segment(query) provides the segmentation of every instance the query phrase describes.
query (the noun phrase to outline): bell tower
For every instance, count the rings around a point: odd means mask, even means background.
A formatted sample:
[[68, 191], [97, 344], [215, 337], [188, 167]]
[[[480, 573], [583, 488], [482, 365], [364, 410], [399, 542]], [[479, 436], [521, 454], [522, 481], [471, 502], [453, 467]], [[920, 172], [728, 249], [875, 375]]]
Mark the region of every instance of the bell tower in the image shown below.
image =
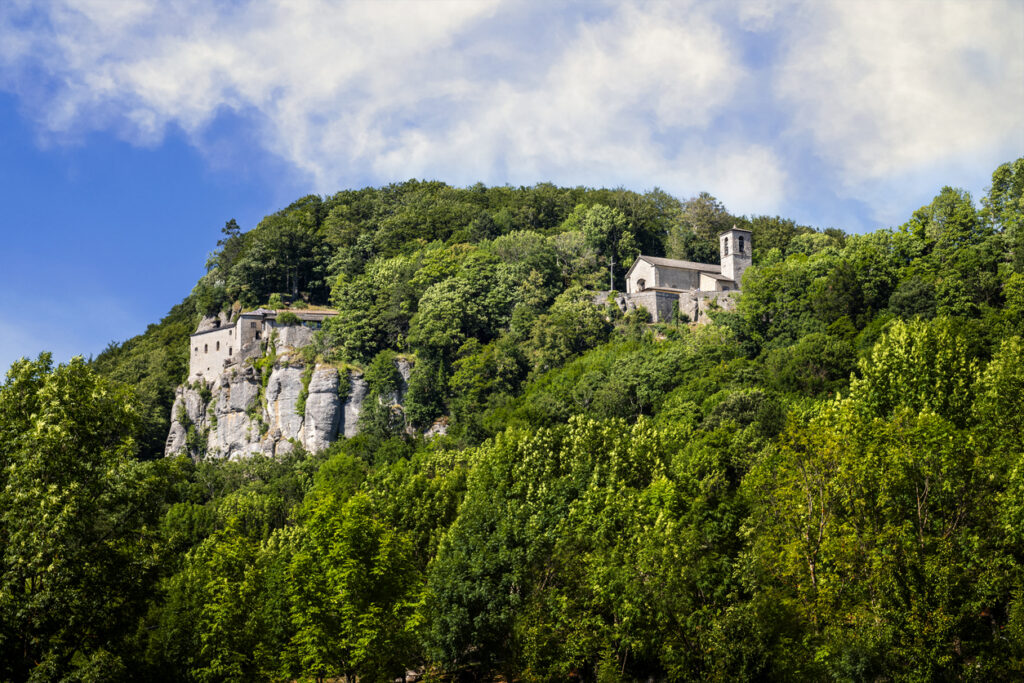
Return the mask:
[[752, 264], [752, 234], [749, 230], [740, 229], [734, 226], [731, 230], [724, 232], [720, 235], [720, 255], [722, 275], [735, 281], [739, 287], [744, 270]]

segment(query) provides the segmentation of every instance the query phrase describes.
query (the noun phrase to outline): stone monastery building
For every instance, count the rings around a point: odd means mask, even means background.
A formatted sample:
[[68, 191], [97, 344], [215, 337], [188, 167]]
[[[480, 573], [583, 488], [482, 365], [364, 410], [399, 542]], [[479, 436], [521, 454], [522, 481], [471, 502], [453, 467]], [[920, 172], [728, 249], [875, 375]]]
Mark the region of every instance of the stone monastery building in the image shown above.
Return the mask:
[[709, 264], [640, 255], [626, 274], [627, 291], [624, 302], [627, 308], [645, 307], [650, 313], [654, 321], [669, 321], [677, 305], [679, 314], [685, 315], [694, 323], [706, 318], [707, 310], [716, 307], [729, 310], [735, 307], [735, 297], [740, 291], [742, 274], [751, 263], [752, 248], [751, 231], [735, 228], [720, 234], [720, 264]]
[[206, 318], [200, 324], [196, 332], [190, 338], [190, 365], [188, 381], [200, 379], [214, 381], [228, 368], [241, 364], [245, 359], [260, 356], [262, 352], [262, 341], [269, 339], [272, 331], [277, 330], [280, 343], [297, 348], [309, 344], [314, 330], [319, 328], [324, 319], [338, 314], [328, 310], [291, 310], [301, 320], [301, 325], [279, 325], [275, 319], [280, 311], [261, 308], [239, 314], [233, 325], [224, 314], [217, 318]]

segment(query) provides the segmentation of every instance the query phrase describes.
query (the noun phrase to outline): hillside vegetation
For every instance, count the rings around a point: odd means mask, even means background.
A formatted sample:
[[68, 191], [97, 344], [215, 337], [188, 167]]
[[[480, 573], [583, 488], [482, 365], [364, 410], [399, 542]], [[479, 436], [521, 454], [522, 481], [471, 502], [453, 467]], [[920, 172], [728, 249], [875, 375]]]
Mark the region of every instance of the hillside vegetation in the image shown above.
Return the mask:
[[[781, 217], [734, 217], [709, 194], [680, 201], [664, 193], [553, 187], [458, 189], [424, 181], [303, 198], [244, 233], [230, 220], [195, 290], [159, 324], [93, 359], [54, 367], [47, 355], [13, 364], [0, 395], [0, 680], [306, 680], [344, 676], [384, 682], [413, 671], [430, 678], [477, 680], [1013, 680], [1024, 671], [1024, 157], [995, 170], [990, 191], [977, 206], [967, 193], [947, 187], [899, 227], [859, 236], [802, 226]], [[369, 399], [358, 434], [321, 453], [234, 462], [161, 457], [174, 389], [187, 372], [187, 338], [202, 315], [280, 302], [293, 306], [330, 305], [341, 313], [322, 328], [309, 354], [362, 369], [373, 398], [395, 391], [397, 353], [414, 362], [403, 412]], [[735, 224], [752, 230], [755, 251], [736, 313], [715, 312], [713, 325], [650, 324], [641, 310], [624, 315], [595, 292], [622, 287], [625, 268], [638, 253], [717, 262], [717, 233]], [[428, 440], [419, 435], [440, 419], [448, 434]]]

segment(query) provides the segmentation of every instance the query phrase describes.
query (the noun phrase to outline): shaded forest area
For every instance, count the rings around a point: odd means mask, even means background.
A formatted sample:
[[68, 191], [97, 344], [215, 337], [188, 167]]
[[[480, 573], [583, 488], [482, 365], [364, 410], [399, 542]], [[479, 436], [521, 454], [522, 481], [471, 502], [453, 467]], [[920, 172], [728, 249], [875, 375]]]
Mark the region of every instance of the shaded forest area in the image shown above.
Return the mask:
[[[54, 366], [47, 355], [13, 364], [0, 391], [0, 676], [12, 680], [285, 680], [345, 676], [384, 681], [413, 671], [430, 679], [487, 680], [1015, 680], [1024, 672], [1024, 157], [998, 168], [981, 203], [948, 186], [899, 227], [859, 236], [801, 226], [781, 217], [734, 217], [709, 194], [680, 201], [660, 191], [469, 187], [416, 182], [301, 199], [245, 233], [231, 220], [194, 291], [159, 324], [90, 360]], [[202, 315], [278, 301], [296, 306], [329, 304], [341, 312], [316, 337], [314, 356], [362, 368], [372, 391], [357, 435], [321, 453], [234, 462], [161, 457], [174, 389], [187, 370], [187, 338]], [[752, 229], [755, 251], [736, 313], [715, 312], [713, 326], [661, 323], [592, 302], [639, 253], [716, 262], [718, 232], [735, 224]], [[394, 391], [396, 354], [414, 362], [403, 413], [371, 399]], [[418, 435], [438, 419], [448, 420], [448, 434], [428, 440]]]

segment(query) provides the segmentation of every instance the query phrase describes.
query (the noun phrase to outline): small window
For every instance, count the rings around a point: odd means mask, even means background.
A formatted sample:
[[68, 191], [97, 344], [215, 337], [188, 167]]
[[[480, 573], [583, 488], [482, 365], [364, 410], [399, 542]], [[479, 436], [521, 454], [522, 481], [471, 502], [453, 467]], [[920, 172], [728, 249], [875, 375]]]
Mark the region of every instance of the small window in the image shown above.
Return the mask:
[[645, 279], [638, 279], [637, 283], [638, 287], [638, 291], [644, 291], [646, 286]]
[[198, 353], [198, 346], [193, 348], [196, 353]]
[[729, 238], [725, 237], [723, 242], [724, 246], [724, 255], [727, 256], [729, 255]]
[[233, 354], [233, 352], [232, 347], [229, 347], [228, 352], [228, 354], [229, 356]]
[[204, 353], [208, 353], [208, 345], [206, 344], [204, 344]]
[[744, 237], [742, 236], [738, 236], [738, 253], [744, 253]]
[[229, 330], [229, 336], [233, 336], [232, 335], [233, 330]]
[[220, 347], [220, 344], [217, 340], [215, 350], [219, 351]]
[[259, 339], [261, 338], [261, 334], [258, 330], [255, 334], [255, 339]]
[[254, 321], [252, 322], [250, 322], [250, 327], [251, 329], [255, 329], [256, 327], [256, 322]]

